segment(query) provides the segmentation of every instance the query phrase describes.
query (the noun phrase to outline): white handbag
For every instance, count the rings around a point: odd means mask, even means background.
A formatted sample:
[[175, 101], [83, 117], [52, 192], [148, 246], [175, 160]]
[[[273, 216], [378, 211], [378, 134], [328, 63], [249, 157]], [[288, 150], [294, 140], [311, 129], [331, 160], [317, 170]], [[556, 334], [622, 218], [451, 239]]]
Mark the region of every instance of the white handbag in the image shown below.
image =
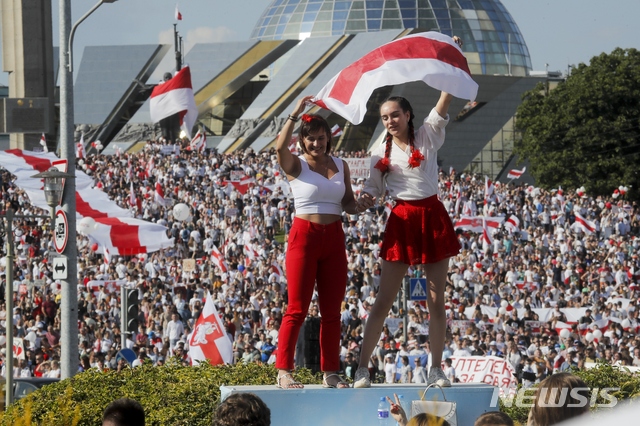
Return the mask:
[[[425, 413], [439, 417], [447, 421], [452, 426], [457, 426], [456, 402], [446, 401], [446, 397], [441, 387], [435, 383], [427, 387], [423, 392], [421, 400], [414, 400], [411, 404], [411, 418], [421, 413]], [[431, 401], [425, 400], [426, 392], [432, 387], [440, 389], [443, 397], [443, 401]]]

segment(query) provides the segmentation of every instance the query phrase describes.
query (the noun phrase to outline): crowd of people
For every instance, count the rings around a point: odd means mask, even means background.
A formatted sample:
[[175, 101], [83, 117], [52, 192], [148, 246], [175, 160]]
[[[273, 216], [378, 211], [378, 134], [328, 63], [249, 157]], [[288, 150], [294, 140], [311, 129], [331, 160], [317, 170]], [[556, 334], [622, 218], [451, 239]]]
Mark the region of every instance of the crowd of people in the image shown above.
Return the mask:
[[[172, 355], [189, 362], [187, 337], [202, 310], [207, 293], [211, 293], [233, 345], [234, 362], [273, 362], [278, 359], [279, 335], [289, 296], [285, 252], [294, 217], [292, 196], [274, 150], [254, 152], [250, 149], [222, 155], [214, 149], [199, 152], [162, 141], [149, 141], [141, 152], [116, 155], [91, 155], [78, 162], [78, 168], [93, 177], [97, 186], [136, 217], [162, 224], [174, 241], [174, 247], [149, 254], [112, 256], [108, 264], [88, 239], [78, 234], [78, 268], [79, 356], [81, 369], [117, 370], [127, 367], [127, 361], [116, 358], [125, 333], [125, 346], [135, 352], [140, 361], [161, 365]], [[638, 324], [640, 266], [637, 253], [640, 211], [636, 203], [623, 198], [599, 197], [565, 189], [544, 190], [512, 182], [500, 184], [487, 196], [484, 176], [439, 169], [437, 185], [440, 199], [454, 224], [465, 214], [519, 219], [520, 227], [508, 229], [502, 226], [492, 231], [492, 243], [483, 242], [482, 234], [456, 228], [461, 251], [447, 261], [444, 305], [448, 325], [442, 357], [493, 355], [508, 359], [522, 382], [539, 382], [551, 373], [601, 360], [627, 366], [640, 365], [640, 338], [635, 335]], [[380, 289], [381, 261], [379, 257], [388, 213], [387, 201], [384, 197], [361, 213], [342, 213], [340, 219], [347, 255], [346, 291], [341, 308], [340, 366], [334, 368], [352, 378], [365, 361], [372, 380], [384, 378], [386, 357], [401, 365], [404, 356], [430, 354], [428, 308], [419, 302], [409, 302], [406, 312], [399, 297], [389, 310], [380, 339], [368, 360], [359, 360], [365, 325]], [[6, 230], [2, 236], [0, 319], [3, 330], [10, 320], [24, 347], [13, 367], [15, 377], [60, 377], [60, 283], [52, 278], [51, 258], [54, 248], [47, 219], [15, 219], [16, 260], [13, 283], [6, 283]], [[120, 293], [99, 282], [113, 280], [139, 290], [139, 328], [134, 334], [120, 330]], [[8, 172], [1, 173], [3, 204], [25, 217], [38, 212]], [[400, 377], [421, 380], [426, 365], [415, 365], [415, 356]], [[173, 219], [172, 206], [180, 202], [191, 206], [191, 217], [183, 222]], [[577, 213], [595, 224], [595, 230], [588, 234], [574, 226]], [[4, 286], [13, 285], [14, 312], [5, 312]], [[318, 293], [312, 293], [307, 319], [319, 316]], [[156, 181], [163, 185], [165, 202], [160, 204], [153, 195]], [[367, 157], [368, 153], [335, 151], [338, 158]], [[409, 267], [407, 277], [425, 276], [423, 266]], [[351, 180], [356, 198], [363, 189], [363, 180]], [[582, 309], [579, 319], [566, 318], [567, 309]], [[185, 271], [183, 259], [196, 259], [196, 269]], [[223, 255], [224, 265], [211, 256], [217, 249]], [[129, 205], [131, 188], [136, 192], [137, 205]], [[540, 329], [527, 326], [527, 320], [542, 322]], [[560, 323], [569, 325], [568, 332], [558, 333]], [[468, 327], [460, 329], [455, 321], [467, 321]], [[399, 318], [408, 317], [406, 333]], [[541, 318], [542, 309], [549, 309], [549, 317]], [[456, 381], [455, 372], [448, 371], [450, 380]], [[299, 352], [295, 362], [304, 364]]]

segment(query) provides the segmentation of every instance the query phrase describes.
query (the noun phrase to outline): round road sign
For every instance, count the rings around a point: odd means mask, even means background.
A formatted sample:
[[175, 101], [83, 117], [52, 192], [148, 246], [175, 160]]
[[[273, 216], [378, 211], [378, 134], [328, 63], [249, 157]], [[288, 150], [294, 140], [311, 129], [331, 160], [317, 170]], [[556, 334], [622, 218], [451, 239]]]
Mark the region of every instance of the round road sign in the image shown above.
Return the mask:
[[55, 216], [54, 239], [54, 246], [56, 250], [59, 254], [63, 253], [68, 241], [68, 222], [67, 217], [65, 213], [62, 209], [57, 209]]

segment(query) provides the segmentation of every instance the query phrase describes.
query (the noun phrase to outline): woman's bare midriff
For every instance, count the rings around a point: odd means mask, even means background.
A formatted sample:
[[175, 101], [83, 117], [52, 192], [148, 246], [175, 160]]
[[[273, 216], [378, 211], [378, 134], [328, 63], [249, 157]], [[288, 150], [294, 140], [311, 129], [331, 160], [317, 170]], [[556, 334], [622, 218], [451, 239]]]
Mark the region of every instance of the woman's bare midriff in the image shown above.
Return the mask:
[[341, 215], [321, 214], [299, 214], [295, 216], [314, 223], [325, 225], [330, 224], [337, 221], [341, 219]]

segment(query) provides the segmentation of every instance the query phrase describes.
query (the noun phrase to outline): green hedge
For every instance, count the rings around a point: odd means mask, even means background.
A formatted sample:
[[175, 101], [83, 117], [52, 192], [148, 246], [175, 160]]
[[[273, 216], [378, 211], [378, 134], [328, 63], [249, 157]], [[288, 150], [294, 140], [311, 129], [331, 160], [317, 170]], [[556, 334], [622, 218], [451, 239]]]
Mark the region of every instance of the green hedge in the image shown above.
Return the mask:
[[[127, 397], [139, 401], [145, 409], [148, 425], [183, 425], [196, 426], [212, 424], [214, 411], [220, 400], [220, 385], [275, 385], [278, 370], [271, 366], [257, 364], [226, 366], [213, 366], [205, 364], [186, 368], [173, 360], [161, 367], [153, 367], [150, 363], [133, 369], [128, 369], [120, 373], [114, 371], [108, 372], [90, 371], [42, 388], [9, 407], [0, 420], [0, 425], [93, 425], [101, 424], [102, 413], [109, 403], [118, 398]], [[302, 368], [296, 374], [297, 379], [306, 384], [321, 384], [322, 376]]]

